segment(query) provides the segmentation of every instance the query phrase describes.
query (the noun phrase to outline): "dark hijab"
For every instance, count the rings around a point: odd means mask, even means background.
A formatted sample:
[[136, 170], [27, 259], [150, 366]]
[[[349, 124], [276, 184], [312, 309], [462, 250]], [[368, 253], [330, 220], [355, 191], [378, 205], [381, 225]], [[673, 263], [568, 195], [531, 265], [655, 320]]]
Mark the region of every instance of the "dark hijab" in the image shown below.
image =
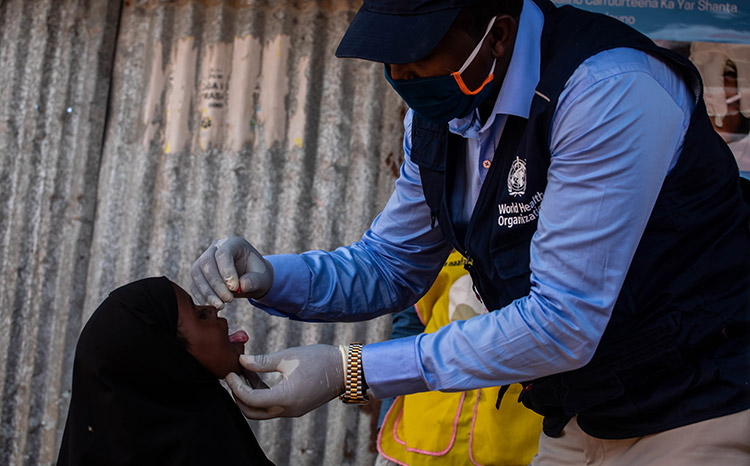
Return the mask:
[[176, 465], [261, 465], [273, 464], [268, 461], [244, 418], [230, 396], [215, 377], [187, 352], [177, 338], [178, 305], [173, 287], [168, 279], [162, 277], [145, 279], [128, 284], [112, 292], [93, 314], [85, 326], [77, 344], [74, 364], [72, 396], [57, 466]]

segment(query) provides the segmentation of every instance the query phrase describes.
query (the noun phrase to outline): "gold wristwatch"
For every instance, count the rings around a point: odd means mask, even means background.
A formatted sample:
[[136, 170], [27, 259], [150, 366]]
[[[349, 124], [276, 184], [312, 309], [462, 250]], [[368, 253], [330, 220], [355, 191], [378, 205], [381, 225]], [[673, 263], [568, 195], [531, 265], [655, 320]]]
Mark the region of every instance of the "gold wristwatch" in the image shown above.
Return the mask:
[[366, 394], [367, 387], [364, 378], [364, 374], [362, 364], [362, 349], [363, 345], [359, 343], [353, 343], [346, 347], [342, 347], [342, 353], [346, 352], [345, 365], [345, 386], [344, 393], [339, 397], [342, 402], [346, 404], [365, 404], [370, 401]]

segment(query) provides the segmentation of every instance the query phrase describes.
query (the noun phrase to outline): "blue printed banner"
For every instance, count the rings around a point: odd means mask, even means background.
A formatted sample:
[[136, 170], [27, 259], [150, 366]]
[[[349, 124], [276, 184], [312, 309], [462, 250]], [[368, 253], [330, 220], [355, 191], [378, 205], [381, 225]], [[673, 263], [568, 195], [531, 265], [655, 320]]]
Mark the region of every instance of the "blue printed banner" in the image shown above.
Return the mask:
[[750, 0], [551, 0], [557, 5], [571, 5], [582, 9], [605, 14], [617, 18], [653, 39], [676, 41], [702, 41], [750, 44]]

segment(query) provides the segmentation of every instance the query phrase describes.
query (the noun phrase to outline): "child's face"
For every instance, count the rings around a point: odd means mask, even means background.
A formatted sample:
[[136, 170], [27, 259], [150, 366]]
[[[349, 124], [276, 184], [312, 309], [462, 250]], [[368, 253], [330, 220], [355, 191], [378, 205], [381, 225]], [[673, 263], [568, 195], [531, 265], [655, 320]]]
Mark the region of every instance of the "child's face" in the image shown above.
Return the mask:
[[218, 312], [213, 306], [198, 306], [194, 304], [189, 294], [179, 286], [173, 283], [178, 303], [178, 329], [189, 343], [187, 350], [194, 357], [207, 369], [218, 378], [224, 378], [229, 372], [242, 373], [242, 368], [239, 362], [239, 356], [244, 353], [244, 344], [247, 340], [246, 333], [240, 332], [242, 336], [234, 335], [232, 339], [238, 341], [232, 342], [228, 334], [228, 325], [226, 319], [218, 316]]

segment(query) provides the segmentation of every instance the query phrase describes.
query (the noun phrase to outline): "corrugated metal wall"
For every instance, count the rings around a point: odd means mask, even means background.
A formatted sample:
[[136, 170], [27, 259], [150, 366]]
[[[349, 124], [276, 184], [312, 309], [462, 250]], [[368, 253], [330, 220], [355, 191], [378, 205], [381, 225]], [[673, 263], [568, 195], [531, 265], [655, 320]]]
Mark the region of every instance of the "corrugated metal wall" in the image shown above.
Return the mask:
[[[111, 289], [140, 277], [163, 274], [187, 288], [190, 265], [213, 239], [236, 233], [247, 237], [264, 253], [297, 252], [313, 248], [331, 248], [357, 240], [387, 199], [400, 162], [403, 107], [374, 63], [334, 59], [333, 51], [360, 2], [354, 0], [298, 1], [0, 0], [0, 344], [0, 465], [54, 464], [66, 415], [75, 342], [84, 322]], [[332, 403], [302, 418], [251, 423], [262, 446], [277, 464], [309, 465], [372, 464], [373, 413]], [[242, 302], [229, 305], [228, 320], [252, 335], [247, 351], [258, 352], [320, 342], [377, 341], [386, 337], [389, 318], [358, 324], [302, 324], [270, 317]]]

